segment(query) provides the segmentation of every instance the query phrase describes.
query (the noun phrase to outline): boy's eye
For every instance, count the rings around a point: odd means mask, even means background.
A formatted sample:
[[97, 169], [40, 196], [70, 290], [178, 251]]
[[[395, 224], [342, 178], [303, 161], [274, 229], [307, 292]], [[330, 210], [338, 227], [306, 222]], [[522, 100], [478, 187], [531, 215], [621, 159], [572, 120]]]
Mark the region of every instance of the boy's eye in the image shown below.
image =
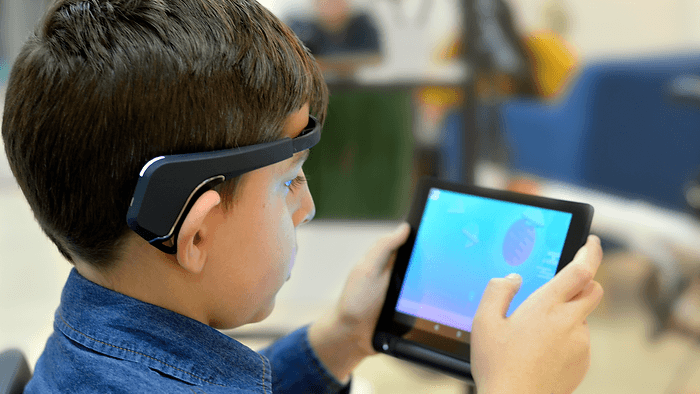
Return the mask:
[[300, 175], [295, 178], [286, 182], [285, 181], [285, 186], [291, 190], [295, 190], [300, 187], [307, 182], [307, 180], [304, 176]]

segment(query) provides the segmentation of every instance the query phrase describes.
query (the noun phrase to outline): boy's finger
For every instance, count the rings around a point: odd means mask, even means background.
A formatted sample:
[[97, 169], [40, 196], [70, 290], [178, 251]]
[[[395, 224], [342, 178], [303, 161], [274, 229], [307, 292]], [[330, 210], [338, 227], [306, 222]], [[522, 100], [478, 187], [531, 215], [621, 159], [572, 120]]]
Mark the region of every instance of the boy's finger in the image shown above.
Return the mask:
[[410, 232], [410, 228], [409, 223], [403, 222], [390, 234], [385, 237], [386, 247], [391, 251], [396, 249], [406, 242], [408, 236]]
[[565, 302], [570, 300], [582, 291], [594, 277], [602, 259], [602, 251], [598, 237], [591, 235], [588, 239], [587, 243], [578, 251], [571, 263], [562, 269], [549, 283], [549, 291], [554, 292], [553, 296], [547, 297], [556, 302]]
[[578, 321], [585, 320], [590, 313], [592, 313], [601, 301], [604, 293], [602, 286], [597, 281], [589, 281], [582, 291], [578, 294], [566, 305], [571, 308], [571, 314], [576, 317]]
[[389, 261], [391, 256], [399, 247], [405, 243], [410, 232], [410, 226], [404, 222], [397, 227], [395, 231], [379, 239], [369, 251], [367, 262], [376, 264], [377, 261], [382, 261], [380, 271], [383, 271]]
[[475, 318], [486, 311], [497, 311], [499, 317], [505, 318], [507, 312], [514, 297], [519, 290], [522, 283], [522, 277], [517, 274], [511, 274], [504, 278], [494, 278], [490, 280], [485, 290], [477, 310]]

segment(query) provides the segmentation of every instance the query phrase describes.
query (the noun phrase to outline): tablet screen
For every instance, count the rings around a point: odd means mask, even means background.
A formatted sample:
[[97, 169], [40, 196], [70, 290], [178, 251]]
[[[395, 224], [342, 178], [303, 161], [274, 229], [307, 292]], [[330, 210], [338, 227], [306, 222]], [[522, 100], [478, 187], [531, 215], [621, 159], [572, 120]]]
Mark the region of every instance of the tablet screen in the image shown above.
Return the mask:
[[552, 278], [556, 272], [572, 218], [570, 213], [434, 188], [430, 190], [395, 309], [397, 320], [409, 319], [413, 327], [458, 340], [462, 337], [466, 340], [471, 329], [472, 321], [489, 279], [515, 273], [522, 275], [523, 282], [508, 311], [508, 316], [533, 292]]

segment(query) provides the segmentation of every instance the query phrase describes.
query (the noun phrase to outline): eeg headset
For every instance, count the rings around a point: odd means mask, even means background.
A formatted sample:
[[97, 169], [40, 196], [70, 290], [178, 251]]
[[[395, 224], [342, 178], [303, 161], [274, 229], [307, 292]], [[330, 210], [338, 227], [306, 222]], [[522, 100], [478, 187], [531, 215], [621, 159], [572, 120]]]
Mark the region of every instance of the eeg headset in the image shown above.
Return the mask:
[[207, 152], [161, 156], [152, 159], [143, 166], [127, 214], [127, 224], [135, 232], [161, 251], [171, 254], [176, 253], [177, 236], [184, 219], [195, 202], [203, 193], [226, 180], [263, 167], [291, 158], [294, 154], [311, 148], [319, 142], [321, 135], [320, 123], [313, 117], [309, 115], [309, 122], [299, 135], [293, 139], [287, 137], [279, 140], [237, 148]]

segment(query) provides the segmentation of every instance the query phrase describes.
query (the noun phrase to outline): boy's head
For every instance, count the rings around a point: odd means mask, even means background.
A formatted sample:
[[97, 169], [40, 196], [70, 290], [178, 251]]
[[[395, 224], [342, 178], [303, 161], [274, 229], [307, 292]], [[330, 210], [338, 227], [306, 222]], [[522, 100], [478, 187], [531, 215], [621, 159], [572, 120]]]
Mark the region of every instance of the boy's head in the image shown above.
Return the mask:
[[[270, 141], [284, 137], [285, 122], [309, 103], [310, 111], [323, 121], [328, 92], [318, 67], [292, 32], [267, 10], [253, 1], [235, 0], [61, 0], [56, 2], [35, 35], [27, 42], [12, 69], [6, 96], [2, 132], [10, 165], [41, 227], [69, 260], [85, 262], [99, 268], [107, 268], [118, 256], [123, 241], [132, 234], [126, 224], [126, 213], [142, 166], [156, 156], [224, 149]], [[218, 187], [225, 204], [232, 200], [237, 181], [231, 180]]]

